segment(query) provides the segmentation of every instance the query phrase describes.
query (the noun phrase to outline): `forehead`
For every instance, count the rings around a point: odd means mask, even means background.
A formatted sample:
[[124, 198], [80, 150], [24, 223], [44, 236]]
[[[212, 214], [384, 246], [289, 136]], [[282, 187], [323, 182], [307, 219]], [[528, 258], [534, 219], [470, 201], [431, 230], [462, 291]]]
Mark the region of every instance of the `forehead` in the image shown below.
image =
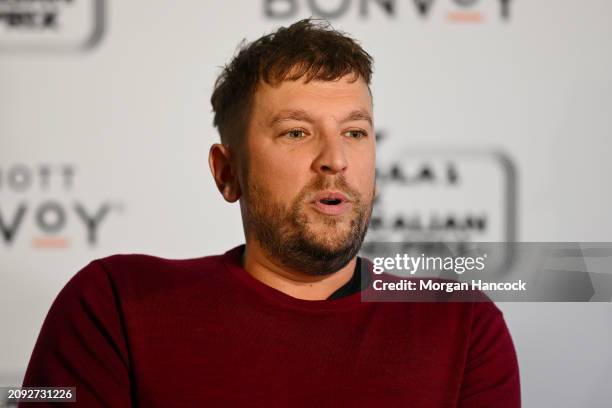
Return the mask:
[[372, 117], [372, 99], [369, 88], [362, 78], [355, 79], [354, 75], [347, 75], [333, 81], [313, 80], [306, 82], [305, 77], [294, 81], [288, 80], [273, 85], [260, 81], [254, 94], [252, 112], [259, 120], [269, 119], [283, 110], [300, 110], [309, 112], [313, 114], [336, 114], [340, 115], [355, 111], [365, 111]]

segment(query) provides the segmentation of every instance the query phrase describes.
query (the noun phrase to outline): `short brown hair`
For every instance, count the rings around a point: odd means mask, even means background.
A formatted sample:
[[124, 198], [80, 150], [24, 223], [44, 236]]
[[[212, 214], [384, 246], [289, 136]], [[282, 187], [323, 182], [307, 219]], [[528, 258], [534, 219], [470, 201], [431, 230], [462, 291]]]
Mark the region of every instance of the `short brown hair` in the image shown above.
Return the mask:
[[347, 35], [332, 28], [329, 22], [307, 18], [299, 21], [288, 27], [283, 27], [250, 43], [241, 42], [237, 53], [229, 64], [225, 65], [215, 84], [211, 100], [214, 116], [213, 124], [218, 128], [222, 143], [229, 145], [239, 141], [247, 126], [253, 97], [258, 81], [262, 80], [269, 84], [276, 84], [285, 80], [297, 80], [306, 74], [306, 81], [315, 80], [332, 81], [353, 73], [355, 81], [360, 77], [369, 85], [371, 80], [373, 59], [356, 41]]

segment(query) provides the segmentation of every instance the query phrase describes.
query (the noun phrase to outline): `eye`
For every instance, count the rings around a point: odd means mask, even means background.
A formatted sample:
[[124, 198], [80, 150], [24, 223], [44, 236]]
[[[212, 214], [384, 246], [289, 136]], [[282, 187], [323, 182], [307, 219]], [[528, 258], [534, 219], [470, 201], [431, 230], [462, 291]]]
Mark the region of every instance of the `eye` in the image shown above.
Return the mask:
[[283, 135], [291, 139], [299, 139], [304, 137], [306, 133], [304, 130], [296, 129], [292, 129], [284, 133], [283, 134]]
[[345, 131], [344, 134], [351, 138], [358, 139], [359, 139], [363, 138], [367, 136], [367, 132], [366, 132], [362, 130], [355, 129], [353, 130]]

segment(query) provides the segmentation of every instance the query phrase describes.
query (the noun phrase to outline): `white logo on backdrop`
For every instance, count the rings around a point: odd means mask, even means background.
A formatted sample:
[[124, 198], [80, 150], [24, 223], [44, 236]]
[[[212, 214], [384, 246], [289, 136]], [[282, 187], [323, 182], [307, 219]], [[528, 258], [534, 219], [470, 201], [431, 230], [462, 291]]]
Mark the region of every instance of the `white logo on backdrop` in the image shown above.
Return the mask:
[[[405, 147], [401, 150], [380, 150], [376, 175], [378, 192], [363, 252], [365, 256], [375, 253], [377, 243], [439, 243], [456, 244], [474, 242], [514, 242], [516, 238], [516, 172], [511, 159], [501, 152], [489, 151], [440, 149], [424, 150]], [[507, 270], [511, 262], [510, 252], [496, 255], [498, 269]]]

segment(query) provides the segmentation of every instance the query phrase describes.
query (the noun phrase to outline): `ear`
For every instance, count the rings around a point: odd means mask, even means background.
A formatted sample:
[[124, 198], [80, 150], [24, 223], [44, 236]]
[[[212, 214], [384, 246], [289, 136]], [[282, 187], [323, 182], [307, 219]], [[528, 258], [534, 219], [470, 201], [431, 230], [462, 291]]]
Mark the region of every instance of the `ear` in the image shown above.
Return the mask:
[[233, 166], [234, 164], [231, 150], [225, 145], [216, 143], [211, 146], [209, 153], [209, 164], [211, 172], [217, 187], [227, 202], [236, 202], [241, 196], [241, 191], [237, 174], [237, 170]]

